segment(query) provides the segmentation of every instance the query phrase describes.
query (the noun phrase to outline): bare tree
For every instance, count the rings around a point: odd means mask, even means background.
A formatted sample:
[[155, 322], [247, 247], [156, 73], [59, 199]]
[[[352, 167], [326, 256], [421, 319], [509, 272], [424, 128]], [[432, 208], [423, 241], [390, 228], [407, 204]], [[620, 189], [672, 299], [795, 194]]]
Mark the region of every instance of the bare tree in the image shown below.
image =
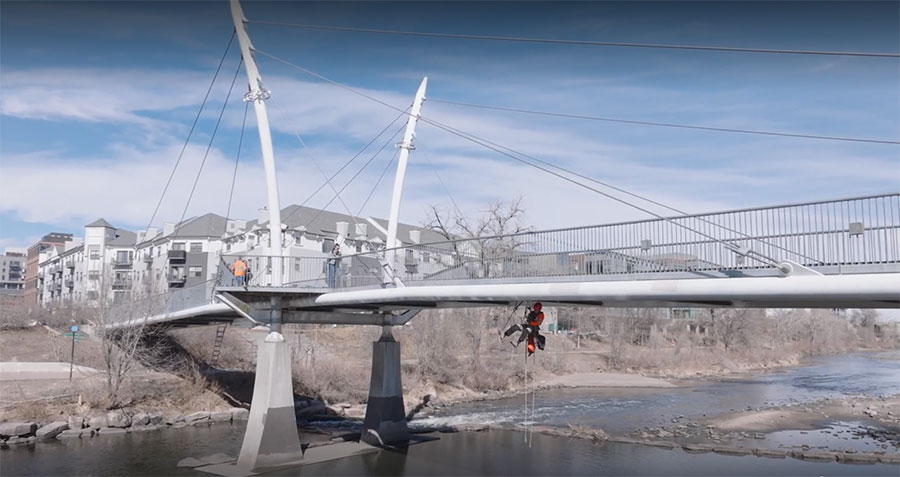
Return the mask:
[[510, 260], [513, 253], [524, 244], [516, 235], [532, 229], [521, 222], [526, 211], [522, 206], [522, 197], [517, 197], [507, 204], [500, 201], [493, 202], [483, 214], [477, 217], [466, 217], [457, 212], [444, 211], [435, 205], [430, 206], [429, 215], [423, 226], [451, 242], [453, 266], [463, 266], [469, 278], [487, 278], [492, 276], [492, 268], [499, 266], [506, 260]]
[[749, 322], [747, 310], [741, 309], [709, 309], [710, 317], [713, 324], [713, 328], [719, 342], [723, 344], [726, 352], [733, 348], [736, 344], [746, 339], [745, 335]]
[[164, 352], [158, 341], [151, 339], [151, 335], [160, 330], [151, 330], [147, 323], [149, 317], [163, 312], [165, 308], [166, 295], [162, 293], [153, 293], [156, 287], [139, 283], [132, 287], [130, 279], [126, 279], [121, 275], [115, 275], [108, 269], [99, 275], [99, 280], [92, 280], [89, 284], [95, 300], [94, 306], [85, 307], [86, 319], [92, 326], [95, 334], [99, 338], [106, 377], [107, 405], [111, 409], [122, 405], [122, 385], [138, 364], [139, 358], [151, 362], [157, 361]]

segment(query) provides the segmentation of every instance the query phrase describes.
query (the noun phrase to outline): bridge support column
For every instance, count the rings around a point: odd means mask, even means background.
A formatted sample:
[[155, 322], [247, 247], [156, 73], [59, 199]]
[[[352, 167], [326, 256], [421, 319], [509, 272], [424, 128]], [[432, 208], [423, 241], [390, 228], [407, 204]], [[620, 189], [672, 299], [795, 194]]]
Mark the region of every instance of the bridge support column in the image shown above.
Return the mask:
[[302, 460], [302, 454], [296, 422], [293, 395], [291, 369], [291, 350], [279, 331], [281, 322], [281, 297], [272, 298], [271, 330], [258, 347], [257, 365], [250, 413], [238, 461], [237, 466], [249, 470], [294, 463]]
[[379, 445], [403, 443], [410, 441], [404, 408], [401, 374], [400, 345], [392, 336], [392, 326], [383, 326], [381, 338], [373, 344], [372, 368], [369, 393], [361, 440], [372, 445]]

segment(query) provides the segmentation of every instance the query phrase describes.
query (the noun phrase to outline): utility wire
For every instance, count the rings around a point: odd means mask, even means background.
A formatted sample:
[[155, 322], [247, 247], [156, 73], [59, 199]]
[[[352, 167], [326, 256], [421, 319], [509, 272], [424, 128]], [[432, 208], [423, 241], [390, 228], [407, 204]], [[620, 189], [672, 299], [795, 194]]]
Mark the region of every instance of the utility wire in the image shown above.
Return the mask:
[[232, 92], [243, 62], [242, 58], [237, 67], [224, 102], [220, 111], [214, 128], [193, 184], [184, 208], [176, 230], [173, 234], [173, 238], [178, 235], [178, 231], [183, 227], [183, 222], [195, 191], [213, 143]]
[[497, 106], [484, 105], [428, 98], [427, 101], [452, 105], [502, 111], [577, 119], [664, 127], [748, 134], [824, 140], [900, 145], [900, 141], [863, 138], [832, 136], [791, 133], [705, 126], [660, 122], [644, 121], [561, 113]]
[[631, 42], [618, 42], [583, 40], [573, 40], [521, 37], [424, 32], [336, 26], [316, 25], [269, 21], [248, 21], [246, 23], [308, 29], [359, 32], [368, 33], [445, 38], [537, 43], [614, 47], [712, 51], [750, 53], [838, 56], [889, 58], [900, 58], [900, 54], [896, 53], [810, 50], [753, 48], [718, 46], [664, 44]]
[[148, 230], [153, 223], [175, 174], [180, 163], [201, 115], [213, 87], [232, 43], [237, 32], [233, 31], [222, 57], [221, 57], [213, 77], [198, 111], [196, 115], [183, 145], [157, 204], [145, 230]]

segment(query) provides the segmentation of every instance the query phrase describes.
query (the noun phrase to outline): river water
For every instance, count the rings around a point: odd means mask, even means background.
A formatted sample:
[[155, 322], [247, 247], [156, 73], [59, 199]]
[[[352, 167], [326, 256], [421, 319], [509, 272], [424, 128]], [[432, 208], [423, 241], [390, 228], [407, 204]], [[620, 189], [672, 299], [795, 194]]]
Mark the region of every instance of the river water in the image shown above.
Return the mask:
[[[682, 451], [619, 443], [592, 444], [588, 441], [535, 434], [530, 448], [519, 431], [494, 431], [439, 434], [437, 440], [411, 446], [405, 454], [385, 451], [325, 463], [279, 471], [278, 475], [746, 475], [825, 475], [898, 476], [900, 467], [887, 465], [855, 465], [715, 454], [692, 454]], [[807, 365], [780, 372], [745, 378], [699, 382], [681, 388], [548, 390], [537, 394], [534, 422], [545, 425], [585, 424], [611, 430], [624, 430], [668, 423], [671, 416], [701, 416], [707, 412], [806, 401], [827, 397], [851, 396], [862, 393], [883, 395], [900, 393], [900, 355], [882, 353], [818, 358]], [[0, 451], [0, 475], [208, 475], [189, 468], [176, 467], [180, 459], [221, 453], [237, 455], [243, 434], [243, 422], [61, 441]], [[525, 410], [523, 397], [454, 406], [416, 420], [415, 425], [477, 423], [527, 423], [532, 415]], [[790, 440], [790, 436], [773, 433], [772, 439]]]

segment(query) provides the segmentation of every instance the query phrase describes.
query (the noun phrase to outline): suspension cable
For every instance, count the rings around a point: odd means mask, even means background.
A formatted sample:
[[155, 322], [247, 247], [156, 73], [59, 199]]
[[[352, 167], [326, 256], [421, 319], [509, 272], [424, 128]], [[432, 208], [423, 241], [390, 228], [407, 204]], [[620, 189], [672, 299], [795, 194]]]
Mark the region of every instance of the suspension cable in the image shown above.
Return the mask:
[[452, 105], [501, 111], [567, 118], [629, 124], [710, 131], [797, 138], [838, 141], [900, 145], [900, 141], [862, 138], [792, 133], [717, 127], [659, 122], [603, 117], [542, 111], [509, 107], [482, 105], [470, 103], [428, 98], [427, 101]]
[[[402, 111], [399, 115], [370, 140], [366, 145], [340, 167], [328, 180], [332, 180], [354, 161], [392, 126], [401, 118], [407, 114], [407, 111]], [[286, 223], [288, 219], [295, 214], [328, 184], [323, 183], [305, 199], [301, 203], [294, 211], [282, 220]]]
[[224, 102], [220, 111], [214, 128], [199, 168], [194, 180], [192, 187], [176, 229], [173, 235], [173, 239], [177, 236], [178, 232], [183, 226], [183, 222], [200, 178], [222, 119], [242, 65], [244, 60], [242, 58], [237, 67]]
[[239, 160], [241, 155], [242, 145], [250, 102], [246, 102], [243, 117], [237, 150], [234, 170], [230, 189], [228, 203], [225, 218], [226, 230], [228, 221], [230, 218], [230, 212], [232, 204], [233, 194], [235, 186]]
[[354, 181], [395, 138], [405, 127], [405, 125], [401, 125], [393, 135], [383, 144], [379, 150], [375, 152], [351, 178], [339, 189], [338, 193], [329, 200], [305, 226], [306, 228], [319, 217], [325, 210], [339, 195], [342, 192]]
[[[462, 138], [522, 163], [538, 169], [566, 181], [609, 198], [662, 220], [716, 242], [731, 250], [736, 250], [738, 246], [692, 228], [620, 198], [592, 187], [500, 149], [476, 138], [472, 135], [422, 116], [418, 116], [420, 120], [458, 136]], [[281, 63], [292, 67], [352, 93], [366, 98], [396, 111], [401, 111], [399, 108], [379, 99], [348, 86], [323, 76], [308, 69], [260, 50], [255, 51], [260, 54]], [[777, 261], [772, 258], [751, 250], [748, 256], [767, 265], [777, 265]]]
[[398, 148], [381, 173], [378, 179], [370, 191], [368, 195], [361, 205], [357, 212], [357, 216], [361, 216], [363, 210], [371, 199], [380, 183], [399, 155], [400, 150]]
[[216, 69], [216, 70], [191, 126], [191, 127], [179, 154], [157, 204], [153, 212], [145, 230], [149, 230], [160, 208], [166, 194], [184, 154], [211, 92], [226, 57], [237, 31], [233, 30], [231, 36]]
[[337, 26], [316, 25], [269, 21], [247, 21], [247, 23], [308, 29], [342, 31], [428, 37], [517, 42], [593, 46], [661, 49], [715, 51], [728, 52], [776, 54], [811, 55], [886, 58], [900, 58], [900, 54], [896, 53], [872, 52], [836, 51], [756, 48], [717, 46], [665, 44], [632, 42], [614, 42], [608, 41], [574, 40], [486, 35], [459, 34], [394, 30]]

